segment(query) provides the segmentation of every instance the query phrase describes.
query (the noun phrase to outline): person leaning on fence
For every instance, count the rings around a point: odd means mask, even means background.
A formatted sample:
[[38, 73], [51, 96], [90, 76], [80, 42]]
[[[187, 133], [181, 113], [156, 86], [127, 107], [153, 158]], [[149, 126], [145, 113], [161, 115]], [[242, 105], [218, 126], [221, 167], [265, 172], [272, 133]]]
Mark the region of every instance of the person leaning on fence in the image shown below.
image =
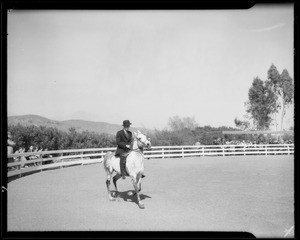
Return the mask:
[[[123, 123], [123, 129], [117, 132], [116, 137], [117, 149], [114, 155], [120, 158], [120, 170], [122, 178], [125, 179], [127, 174], [126, 171], [126, 156], [123, 156], [130, 151], [130, 150], [132, 139], [132, 134], [129, 130], [129, 128], [132, 123], [131, 124], [129, 120], [124, 120]], [[145, 177], [145, 175], [142, 175], [142, 177]]]

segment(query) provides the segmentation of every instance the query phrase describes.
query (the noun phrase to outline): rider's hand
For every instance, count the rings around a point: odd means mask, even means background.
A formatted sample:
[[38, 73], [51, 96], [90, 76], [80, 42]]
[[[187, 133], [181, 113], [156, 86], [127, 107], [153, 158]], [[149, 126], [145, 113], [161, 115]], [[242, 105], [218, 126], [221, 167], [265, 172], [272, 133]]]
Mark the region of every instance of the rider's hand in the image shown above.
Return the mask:
[[126, 145], [126, 147], [130, 149], [130, 145]]

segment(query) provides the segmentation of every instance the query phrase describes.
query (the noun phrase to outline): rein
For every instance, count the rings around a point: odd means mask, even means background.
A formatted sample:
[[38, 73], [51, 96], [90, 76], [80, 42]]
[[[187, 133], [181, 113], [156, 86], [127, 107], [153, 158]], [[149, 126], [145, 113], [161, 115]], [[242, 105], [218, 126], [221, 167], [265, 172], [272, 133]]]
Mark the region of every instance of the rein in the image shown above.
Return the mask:
[[[135, 139], [143, 145], [144, 146], [140, 148], [141, 147], [134, 148], [136, 149], [131, 149], [131, 151], [133, 151], [143, 153], [143, 147], [146, 145], [144, 143], [137, 138], [135, 136], [134, 140]], [[132, 144], [133, 146], [133, 143]]]

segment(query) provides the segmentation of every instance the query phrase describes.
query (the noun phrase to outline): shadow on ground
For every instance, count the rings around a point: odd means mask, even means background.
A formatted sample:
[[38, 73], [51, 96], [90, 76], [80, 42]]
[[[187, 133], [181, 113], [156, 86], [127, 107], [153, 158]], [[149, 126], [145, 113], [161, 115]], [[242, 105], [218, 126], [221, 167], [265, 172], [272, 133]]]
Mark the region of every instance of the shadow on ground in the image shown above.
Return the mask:
[[[137, 198], [134, 190], [130, 190], [126, 191], [120, 192], [115, 191], [111, 191], [111, 195], [115, 198], [118, 199], [116, 198], [122, 199], [127, 202], [133, 202], [138, 205]], [[149, 196], [144, 194], [140, 194], [140, 199], [143, 200], [147, 198], [152, 198]]]

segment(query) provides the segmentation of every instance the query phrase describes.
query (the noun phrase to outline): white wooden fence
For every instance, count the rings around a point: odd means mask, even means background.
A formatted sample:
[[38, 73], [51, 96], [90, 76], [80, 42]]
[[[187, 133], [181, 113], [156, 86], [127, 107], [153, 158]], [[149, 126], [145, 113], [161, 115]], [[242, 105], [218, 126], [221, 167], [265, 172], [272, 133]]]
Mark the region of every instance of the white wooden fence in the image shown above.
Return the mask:
[[[58, 168], [74, 165], [82, 165], [102, 162], [104, 155], [109, 151], [115, 151], [116, 148], [96, 148], [92, 149], [62, 150], [54, 151], [34, 152], [30, 152], [8, 155], [9, 163], [7, 164], [8, 170], [8, 177], [25, 174], [29, 172], [41, 171], [45, 169]], [[294, 144], [261, 144], [257, 145], [203, 145], [195, 146], [197, 145], [187, 146], [155, 146], [150, 150], [143, 152], [146, 159], [156, 158], [161, 159], [168, 158], [214, 156], [234, 156], [257, 155], [289, 155], [294, 154]], [[26, 157], [30, 160], [27, 160], [23, 157]]]

